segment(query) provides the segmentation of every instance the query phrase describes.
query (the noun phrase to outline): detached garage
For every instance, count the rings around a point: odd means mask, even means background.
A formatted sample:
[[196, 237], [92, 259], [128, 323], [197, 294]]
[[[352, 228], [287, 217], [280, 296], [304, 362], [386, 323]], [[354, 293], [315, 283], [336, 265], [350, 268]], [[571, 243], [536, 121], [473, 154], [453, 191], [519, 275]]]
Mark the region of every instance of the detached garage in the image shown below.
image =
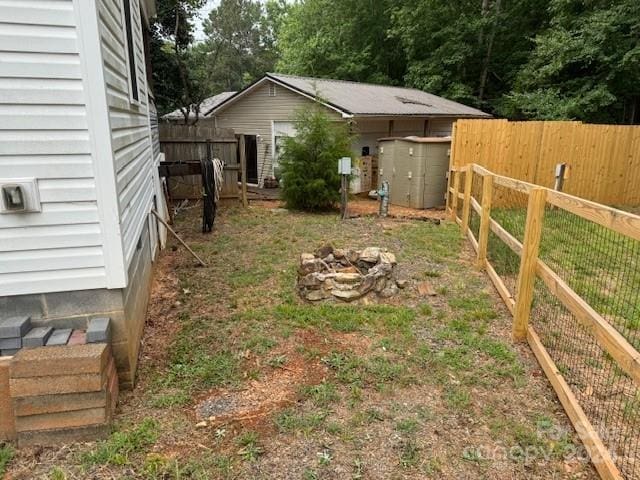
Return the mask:
[[324, 106], [329, 116], [337, 122], [347, 122], [355, 136], [352, 148], [355, 164], [360, 157], [376, 157], [378, 153], [378, 139], [382, 137], [403, 137], [407, 136], [440, 137], [450, 136], [453, 122], [460, 118], [487, 118], [491, 116], [481, 111], [416, 89], [269, 73], [259, 80], [241, 91], [231, 95], [203, 114], [202, 124], [231, 129], [247, 138], [247, 166], [249, 182], [263, 186], [265, 180], [278, 175], [278, 162], [284, 137], [295, 135], [294, 115], [299, 108], [315, 103]]
[[387, 181], [389, 185], [390, 204], [420, 209], [439, 207], [445, 204], [445, 196], [447, 184], [446, 177], [449, 165], [449, 157], [451, 142], [450, 137], [408, 137], [404, 138], [384, 138], [379, 140], [379, 182]]

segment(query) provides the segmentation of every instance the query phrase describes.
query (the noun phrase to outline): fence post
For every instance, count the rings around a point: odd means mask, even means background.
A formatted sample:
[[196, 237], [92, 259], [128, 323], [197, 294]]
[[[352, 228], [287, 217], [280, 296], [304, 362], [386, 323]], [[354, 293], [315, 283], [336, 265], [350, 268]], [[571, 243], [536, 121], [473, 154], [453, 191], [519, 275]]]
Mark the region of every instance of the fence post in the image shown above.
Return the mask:
[[490, 219], [493, 189], [493, 175], [488, 174], [483, 177], [482, 209], [478, 239], [477, 266], [482, 269], [485, 265], [487, 256], [489, 229], [490, 231]]
[[247, 187], [247, 179], [246, 158], [245, 141], [245, 137], [243, 133], [239, 137], [239, 145], [238, 147], [240, 159], [241, 177], [241, 200], [244, 208], [248, 208]]
[[465, 237], [468, 232], [470, 215], [471, 203], [471, 193], [473, 181], [473, 173], [472, 164], [467, 165], [468, 168], [465, 174], [464, 199], [462, 217], [462, 232]]
[[449, 152], [449, 162], [447, 184], [447, 192], [446, 199], [447, 197], [446, 207], [448, 212], [452, 207], [453, 201], [453, 197], [450, 198], [450, 193], [449, 188], [452, 188], [453, 186], [454, 167], [454, 149], [455, 141], [456, 123], [454, 122], [452, 127], [451, 142]]
[[546, 188], [535, 188], [530, 191], [528, 204], [524, 239], [516, 290], [516, 301], [514, 314], [513, 335], [514, 340], [518, 342], [526, 341], [528, 325], [533, 297], [539, 248], [541, 237], [544, 213], [546, 202]]
[[445, 208], [445, 212], [450, 215], [452, 204], [453, 199], [450, 190], [452, 189], [453, 173], [453, 172], [450, 167], [447, 173], [447, 182], [446, 197], [445, 199], [446, 203]]
[[452, 209], [451, 215], [453, 220], [455, 221], [457, 217], [457, 206], [459, 201], [458, 196], [460, 184], [460, 172], [457, 170], [453, 172], [454, 177], [453, 182], [453, 188]]

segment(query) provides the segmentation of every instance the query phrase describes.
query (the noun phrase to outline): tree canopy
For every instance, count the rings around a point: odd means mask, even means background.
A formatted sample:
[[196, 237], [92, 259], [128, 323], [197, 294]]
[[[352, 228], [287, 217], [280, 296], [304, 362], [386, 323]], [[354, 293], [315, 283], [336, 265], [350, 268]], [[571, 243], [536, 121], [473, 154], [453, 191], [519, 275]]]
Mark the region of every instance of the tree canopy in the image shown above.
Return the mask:
[[638, 123], [640, 116], [638, 112], [640, 53], [640, 1], [631, 0], [457, 0], [304, 0], [293, 7], [284, 22], [278, 44], [280, 51], [278, 69], [288, 73], [411, 86], [480, 108], [496, 115], [519, 119], [574, 119], [603, 122]]
[[288, 4], [283, 0], [271, 0], [265, 4], [257, 0], [222, 0], [217, 7], [213, 8], [203, 22], [205, 37], [197, 42], [194, 37], [194, 23], [198, 12], [205, 4], [206, 0], [158, 0], [158, 15], [155, 21], [151, 46], [152, 69], [154, 73], [154, 84], [160, 114], [180, 108], [187, 122], [189, 111], [196, 113], [192, 122], [197, 122], [201, 101], [222, 91], [239, 90], [273, 68], [277, 54], [275, 42], [281, 16], [288, 10]]
[[555, 119], [575, 118], [590, 121], [601, 122], [638, 123], [640, 119], [640, 2], [636, 0], [617, 0], [613, 2], [605, 0], [551, 0], [549, 9], [551, 18], [549, 27], [535, 37], [535, 47], [524, 66], [518, 73], [512, 93], [508, 96], [504, 111], [508, 115], [528, 118]]
[[205, 39], [194, 44], [191, 26], [195, 9], [201, 7], [201, 0], [159, 0], [158, 28], [152, 44], [157, 93], [182, 105], [225, 90], [236, 90], [274, 69], [284, 73], [414, 87], [480, 108], [495, 115], [518, 119], [575, 119], [594, 122], [636, 123], [640, 121], [640, 3], [636, 0], [290, 0], [222, 0], [205, 21]]

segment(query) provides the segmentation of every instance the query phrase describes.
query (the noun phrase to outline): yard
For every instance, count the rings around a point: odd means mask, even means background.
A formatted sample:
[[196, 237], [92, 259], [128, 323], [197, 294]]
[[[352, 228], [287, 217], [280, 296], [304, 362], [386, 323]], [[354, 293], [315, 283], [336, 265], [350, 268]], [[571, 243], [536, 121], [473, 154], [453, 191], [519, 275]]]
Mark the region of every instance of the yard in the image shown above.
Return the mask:
[[[471, 252], [455, 224], [365, 217], [340, 222], [335, 214], [316, 215], [288, 212], [271, 202], [245, 209], [222, 207], [212, 235], [201, 235], [198, 207], [180, 214], [176, 227], [209, 266], [199, 269], [183, 249], [167, 248], [158, 262], [136, 390], [122, 394], [114, 434], [106, 441], [57, 449], [28, 449], [14, 454], [7, 467], [11, 478], [122, 478], [165, 479], [209, 478], [348, 479], [456, 478], [597, 478], [549, 384], [528, 348], [510, 343], [511, 318], [487, 278], [475, 269]], [[340, 247], [382, 246], [397, 254], [400, 274], [410, 281], [397, 295], [380, 303], [346, 305], [302, 303], [296, 295], [294, 285], [299, 255], [327, 243]], [[0, 448], [0, 472], [11, 452]]]

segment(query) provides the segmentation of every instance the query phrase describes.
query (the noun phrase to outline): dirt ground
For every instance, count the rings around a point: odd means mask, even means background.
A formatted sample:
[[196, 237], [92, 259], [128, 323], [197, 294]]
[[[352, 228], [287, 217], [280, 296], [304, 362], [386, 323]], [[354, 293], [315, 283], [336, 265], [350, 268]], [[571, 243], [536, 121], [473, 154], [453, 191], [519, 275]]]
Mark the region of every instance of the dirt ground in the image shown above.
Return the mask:
[[[487, 278], [473, 267], [473, 257], [454, 224], [392, 218], [382, 220], [368, 215], [377, 211], [377, 202], [353, 201], [350, 211], [361, 216], [340, 222], [336, 214], [306, 214], [286, 211], [277, 201], [253, 201], [249, 210], [228, 206], [221, 208], [212, 234], [200, 234], [199, 208], [184, 209], [176, 219], [176, 229], [209, 265], [197, 268], [192, 258], [172, 241], [157, 262], [136, 388], [122, 394], [113, 435], [104, 441], [59, 448], [21, 450], [9, 461], [7, 478], [264, 479], [453, 479], [468, 478], [515, 479], [597, 479], [549, 383], [526, 346], [511, 344], [509, 316]], [[362, 300], [356, 305], [304, 303], [294, 291], [298, 256], [328, 243], [341, 248], [379, 246], [397, 254], [397, 275], [408, 283], [394, 298]], [[444, 218], [441, 211], [414, 212], [392, 209], [392, 215]]]

